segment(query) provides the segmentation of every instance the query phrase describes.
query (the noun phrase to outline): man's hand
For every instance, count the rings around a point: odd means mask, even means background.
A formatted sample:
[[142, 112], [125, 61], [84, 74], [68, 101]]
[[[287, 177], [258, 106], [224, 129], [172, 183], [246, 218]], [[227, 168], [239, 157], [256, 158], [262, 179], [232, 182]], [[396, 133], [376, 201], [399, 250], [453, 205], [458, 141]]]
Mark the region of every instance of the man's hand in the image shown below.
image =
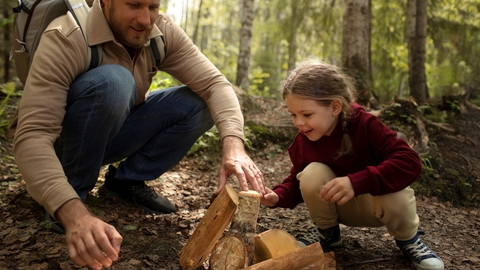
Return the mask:
[[321, 188], [319, 195], [321, 199], [326, 202], [328, 201], [342, 205], [346, 203], [354, 197], [354, 190], [350, 179], [347, 175], [346, 177], [337, 177], [330, 181]]
[[75, 199], [69, 201], [62, 206], [56, 213], [57, 218], [64, 225], [66, 232], [66, 240], [71, 260], [81, 266], [87, 265], [93, 269], [101, 269], [104, 267], [110, 267], [114, 261], [118, 260], [122, 238], [115, 228], [92, 215], [86, 208], [80, 200]]
[[256, 165], [246, 153], [244, 148], [243, 141], [239, 138], [232, 136], [228, 136], [222, 139], [223, 156], [222, 165], [220, 172], [219, 186], [216, 192], [217, 195], [226, 184], [228, 177], [235, 174], [243, 191], [248, 191], [248, 183], [250, 183], [253, 189], [258, 192], [262, 197], [265, 193], [265, 189], [263, 175]]

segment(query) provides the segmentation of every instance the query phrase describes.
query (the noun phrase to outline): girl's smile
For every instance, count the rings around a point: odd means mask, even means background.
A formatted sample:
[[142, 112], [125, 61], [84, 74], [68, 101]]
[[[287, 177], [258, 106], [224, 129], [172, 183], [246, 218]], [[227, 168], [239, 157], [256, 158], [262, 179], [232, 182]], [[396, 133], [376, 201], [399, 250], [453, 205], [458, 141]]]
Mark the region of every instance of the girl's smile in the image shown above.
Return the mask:
[[312, 141], [318, 141], [321, 137], [330, 135], [338, 122], [338, 116], [341, 112], [342, 106], [339, 101], [333, 101], [328, 106], [322, 105], [317, 101], [293, 94], [290, 94], [284, 97], [288, 110], [292, 116], [293, 124], [304, 134]]

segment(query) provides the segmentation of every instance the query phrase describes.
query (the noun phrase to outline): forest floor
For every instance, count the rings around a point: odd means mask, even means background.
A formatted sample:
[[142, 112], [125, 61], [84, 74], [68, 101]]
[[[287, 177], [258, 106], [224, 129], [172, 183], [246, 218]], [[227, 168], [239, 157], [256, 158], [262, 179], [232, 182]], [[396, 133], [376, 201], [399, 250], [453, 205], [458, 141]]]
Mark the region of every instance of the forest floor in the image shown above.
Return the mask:
[[[100, 172], [98, 186], [87, 197], [86, 204], [94, 214], [115, 227], [124, 236], [119, 260], [112, 265], [111, 269], [161, 269], [172, 270], [181, 269], [179, 262], [179, 253], [208, 209], [210, 198], [217, 187], [221, 156], [190, 155], [184, 158], [179, 164], [156, 180], [148, 183], [177, 206], [178, 212], [165, 215], [154, 215], [146, 213], [136, 207], [98, 195], [97, 189], [103, 183], [106, 167]], [[49, 230], [49, 224], [43, 222], [43, 210], [26, 191], [25, 185], [12, 157], [11, 137], [0, 137], [0, 269], [88, 269], [75, 265], [69, 258], [64, 236]], [[480, 218], [477, 195], [472, 196], [469, 206], [459, 206], [454, 202], [446, 202], [430, 196], [417, 195], [417, 209], [420, 220], [420, 229], [427, 233], [422, 238], [444, 261], [446, 269], [480, 269]], [[333, 250], [337, 269], [414, 269], [411, 263], [404, 258], [385, 228], [351, 228], [341, 225], [343, 245]], [[430, 140], [436, 143], [438, 151], [443, 157], [445, 166], [458, 172], [459, 177], [478, 182], [479, 176], [480, 113], [476, 111], [465, 115], [457, 115], [451, 122], [456, 131], [451, 133], [430, 129]], [[268, 209], [262, 206], [257, 225], [257, 233], [274, 228], [285, 230], [296, 237], [314, 229], [314, 224], [310, 221], [306, 207], [302, 204], [293, 210], [287, 209]], [[267, 187], [281, 182], [288, 174], [291, 166], [285, 147], [274, 143], [264, 148], [250, 151], [251, 155], [263, 172]], [[240, 191], [235, 178], [228, 181], [236, 190]], [[438, 167], [438, 172], [433, 174], [435, 179], [442, 179], [442, 174]], [[411, 131], [409, 142], [415, 143], [415, 132]], [[207, 260], [200, 269], [209, 269]], [[467, 185], [476, 189], [479, 185]]]

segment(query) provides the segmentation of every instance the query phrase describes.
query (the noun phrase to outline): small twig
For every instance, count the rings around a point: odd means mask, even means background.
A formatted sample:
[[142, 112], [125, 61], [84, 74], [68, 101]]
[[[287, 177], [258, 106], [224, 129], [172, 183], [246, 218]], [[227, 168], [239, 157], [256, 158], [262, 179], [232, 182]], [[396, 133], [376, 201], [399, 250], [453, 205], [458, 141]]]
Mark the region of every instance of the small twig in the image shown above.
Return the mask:
[[467, 163], [467, 164], [470, 168], [471, 165], [469, 161], [464, 155], [460, 154], [459, 153], [460, 156], [464, 158], [464, 159]]
[[470, 141], [474, 146], [478, 146], [477, 145], [471, 138], [467, 137], [465, 138]]

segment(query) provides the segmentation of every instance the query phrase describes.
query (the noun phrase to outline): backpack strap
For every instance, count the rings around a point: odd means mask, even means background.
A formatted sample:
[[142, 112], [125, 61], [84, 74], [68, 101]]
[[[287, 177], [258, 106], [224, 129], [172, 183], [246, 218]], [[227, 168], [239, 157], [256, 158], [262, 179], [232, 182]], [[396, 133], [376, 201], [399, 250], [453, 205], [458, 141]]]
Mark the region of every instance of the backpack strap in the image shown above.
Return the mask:
[[163, 35], [150, 39], [150, 47], [153, 63], [154, 61], [156, 67], [157, 66], [164, 60], [166, 53], [166, 49]]
[[90, 9], [88, 5], [85, 0], [65, 0], [66, 5], [79, 26], [81, 30], [87, 45], [87, 64], [85, 68], [84, 72], [94, 68], [100, 65], [102, 60], [102, 52], [101, 45], [95, 46], [88, 46], [87, 38], [86, 33], [86, 26], [87, 16]]

